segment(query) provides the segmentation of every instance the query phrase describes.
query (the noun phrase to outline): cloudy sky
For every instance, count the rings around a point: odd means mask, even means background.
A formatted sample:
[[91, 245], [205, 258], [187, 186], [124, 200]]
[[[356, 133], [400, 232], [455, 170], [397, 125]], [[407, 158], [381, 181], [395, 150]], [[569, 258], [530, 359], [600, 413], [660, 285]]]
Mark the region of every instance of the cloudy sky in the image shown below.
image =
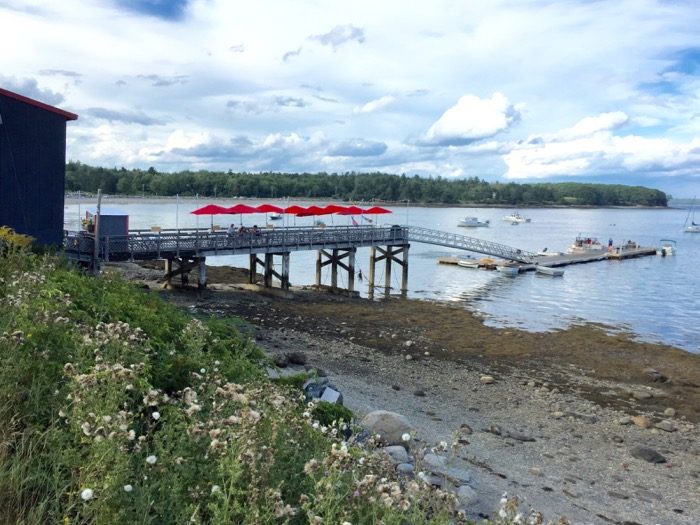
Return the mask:
[[697, 0], [352, 0], [257, 0], [253, 2], [222, 0], [0, 0], [0, 86], [80, 114], [68, 127], [68, 158], [94, 165], [136, 167], [172, 171], [187, 168], [243, 171], [381, 171], [453, 178], [475, 176], [494, 181], [580, 181], [642, 184], [690, 198], [700, 190], [700, 8]]

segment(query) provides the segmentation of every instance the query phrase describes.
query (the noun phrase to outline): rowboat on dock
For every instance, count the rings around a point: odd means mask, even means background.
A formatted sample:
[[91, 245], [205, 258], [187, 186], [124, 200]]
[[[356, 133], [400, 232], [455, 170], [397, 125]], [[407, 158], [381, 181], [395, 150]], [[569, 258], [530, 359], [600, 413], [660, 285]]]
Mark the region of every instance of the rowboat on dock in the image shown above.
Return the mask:
[[563, 268], [555, 268], [547, 266], [543, 266], [537, 265], [536, 268], [536, 273], [544, 275], [556, 277], [559, 276], [563, 276], [565, 271]]
[[458, 260], [457, 265], [463, 267], [467, 268], [478, 269], [479, 267], [479, 261], [475, 260], [471, 260], [462, 259]]
[[511, 264], [505, 264], [503, 265], [498, 265], [497, 270], [501, 273], [508, 276], [515, 277], [519, 272], [519, 266]]

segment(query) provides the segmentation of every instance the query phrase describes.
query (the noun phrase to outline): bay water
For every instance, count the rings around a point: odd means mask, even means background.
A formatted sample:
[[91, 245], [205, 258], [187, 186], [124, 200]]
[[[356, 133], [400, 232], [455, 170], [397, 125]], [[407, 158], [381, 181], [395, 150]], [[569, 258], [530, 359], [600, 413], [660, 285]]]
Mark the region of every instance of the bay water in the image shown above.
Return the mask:
[[[700, 234], [683, 233], [682, 228], [688, 211], [683, 209], [610, 209], [543, 208], [516, 210], [531, 218], [531, 222], [514, 225], [502, 217], [514, 210], [501, 208], [421, 207], [403, 205], [386, 206], [393, 214], [367, 217], [376, 223], [420, 226], [479, 238], [534, 252], [546, 248], [550, 251], [566, 251], [577, 235], [598, 238], [604, 246], [611, 237], [615, 245], [631, 240], [643, 246], [660, 246], [660, 239], [674, 239], [678, 246], [677, 254], [669, 257], [652, 256], [620, 261], [607, 261], [567, 266], [564, 277], [554, 278], [528, 272], [513, 278], [495, 272], [438, 264], [438, 257], [480, 255], [433, 245], [413, 243], [409, 253], [409, 297], [457, 304], [483, 317], [485, 324], [501, 327], [515, 327], [530, 331], [550, 331], [581, 323], [601, 323], [611, 331], [627, 331], [639, 340], [665, 343], [700, 354]], [[166, 198], [155, 199], [113, 197], [103, 200], [103, 207], [116, 207], [129, 214], [130, 228], [208, 228], [212, 222], [226, 228], [229, 223], [264, 226], [266, 219], [264, 214], [236, 216], [193, 216], [191, 211], [214, 200]], [[291, 285], [314, 284], [316, 253], [310, 252], [292, 252], [290, 264]], [[66, 199], [64, 228], [75, 231], [87, 206], [95, 206], [95, 199]], [[207, 264], [248, 267], [248, 255], [207, 257]], [[466, 216], [475, 216], [491, 222], [488, 228], [458, 228], [458, 220]], [[356, 266], [364, 276], [368, 276], [369, 248], [360, 248], [357, 253]], [[323, 216], [325, 223], [340, 225], [350, 224], [350, 217]], [[284, 218], [300, 227], [312, 225], [314, 218]], [[400, 270], [392, 271], [392, 286], [397, 294], [400, 287]], [[383, 263], [377, 266], [377, 284], [384, 284]], [[368, 282], [356, 280], [356, 287], [366, 296]], [[242, 200], [215, 200], [221, 206], [230, 206]], [[330, 267], [323, 274], [324, 283], [330, 284]], [[256, 205], [264, 202], [245, 199], [245, 204]], [[302, 206], [315, 203], [294, 201]], [[280, 201], [263, 201], [284, 206]], [[341, 287], [346, 283], [341, 271]], [[370, 224], [358, 216], [357, 221]]]

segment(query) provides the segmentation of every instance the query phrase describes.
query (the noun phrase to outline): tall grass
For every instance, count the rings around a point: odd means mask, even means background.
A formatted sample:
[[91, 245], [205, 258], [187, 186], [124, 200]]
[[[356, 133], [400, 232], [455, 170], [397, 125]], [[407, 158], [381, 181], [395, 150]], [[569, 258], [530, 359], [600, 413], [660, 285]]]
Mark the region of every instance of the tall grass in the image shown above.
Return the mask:
[[211, 523], [444, 524], [453, 519], [454, 500], [447, 494], [413, 481], [395, 481], [392, 469], [375, 455], [344, 441], [340, 421], [325, 425], [314, 418], [314, 407], [306, 406], [298, 387], [268, 382], [263, 371], [266, 361], [262, 353], [227, 320], [198, 320], [115, 277], [93, 278], [70, 268], [55, 257], [32, 255], [23, 246], [0, 242], [0, 453], [0, 523], [46, 524], [129, 523], [158, 524]]

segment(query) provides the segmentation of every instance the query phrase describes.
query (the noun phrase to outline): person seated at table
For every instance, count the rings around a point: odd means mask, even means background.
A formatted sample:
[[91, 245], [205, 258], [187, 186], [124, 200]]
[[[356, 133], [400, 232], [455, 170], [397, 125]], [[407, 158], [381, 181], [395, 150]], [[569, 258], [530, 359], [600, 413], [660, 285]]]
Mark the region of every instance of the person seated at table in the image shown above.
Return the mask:
[[227, 230], [227, 236], [229, 237], [233, 237], [236, 233], [236, 229], [234, 224], [230, 224], [230, 225]]
[[247, 231], [247, 230], [242, 224], [238, 230], [238, 235], [240, 236], [244, 235]]
[[259, 229], [257, 225], [254, 225], [252, 229], [252, 233], [257, 236], [258, 236], [261, 234], [261, 230]]

